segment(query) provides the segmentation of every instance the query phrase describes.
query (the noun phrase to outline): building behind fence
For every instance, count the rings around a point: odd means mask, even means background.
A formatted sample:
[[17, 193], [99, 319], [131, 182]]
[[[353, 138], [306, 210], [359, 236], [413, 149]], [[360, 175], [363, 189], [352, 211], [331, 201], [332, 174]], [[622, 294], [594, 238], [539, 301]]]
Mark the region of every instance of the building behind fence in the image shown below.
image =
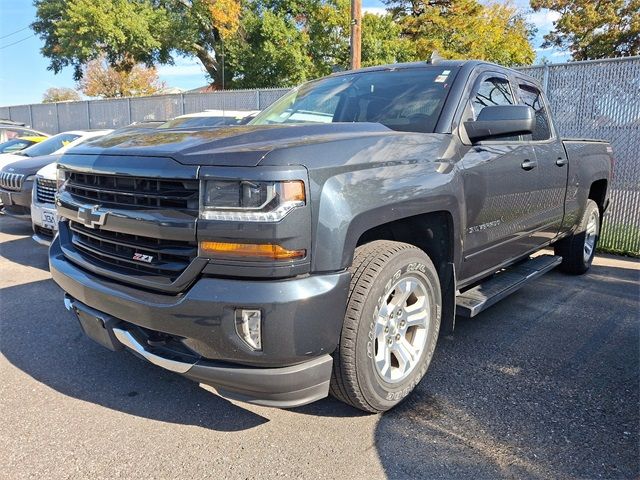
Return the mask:
[[[611, 192], [612, 203], [601, 238], [601, 248], [640, 255], [640, 56], [622, 59], [579, 62], [523, 68], [523, 71], [539, 80], [548, 96], [558, 130], [563, 137], [606, 139], [612, 144], [616, 162]], [[130, 98], [0, 107], [0, 117], [26, 123], [37, 129], [51, 134], [73, 129], [102, 128], [118, 128], [134, 122], [169, 119], [182, 114], [198, 112], [208, 109], [249, 110], [263, 109], [284, 94], [289, 89], [260, 89], [215, 92], [211, 93], [192, 93]]]

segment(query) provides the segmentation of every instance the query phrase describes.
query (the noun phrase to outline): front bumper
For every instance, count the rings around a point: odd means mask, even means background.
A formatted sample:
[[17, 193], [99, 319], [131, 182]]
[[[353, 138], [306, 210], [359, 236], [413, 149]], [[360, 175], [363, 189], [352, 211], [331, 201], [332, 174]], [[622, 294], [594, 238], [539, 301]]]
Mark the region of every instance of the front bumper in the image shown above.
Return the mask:
[[56, 208], [54, 204], [45, 204], [32, 201], [31, 206], [31, 217], [33, 229], [34, 231], [33, 240], [42, 245], [49, 246], [57, 230], [58, 229], [51, 229], [43, 227], [42, 220], [42, 215], [44, 210], [54, 211]]
[[32, 182], [30, 181], [24, 183], [22, 189], [18, 191], [11, 191], [3, 189], [0, 189], [0, 201], [4, 206], [5, 214], [17, 218], [25, 220], [31, 220], [30, 208], [32, 191], [31, 193]]
[[[113, 319], [124, 333], [116, 334], [117, 341], [148, 360], [167, 368], [156, 356], [147, 355], [139, 349], [147, 350], [140, 332], [157, 332], [170, 335], [191, 353], [178, 360], [182, 364], [180, 373], [196, 381], [211, 385], [223, 395], [263, 405], [288, 407], [305, 404], [327, 395], [332, 363], [330, 354], [338, 345], [351, 276], [344, 272], [269, 281], [236, 280], [204, 277], [196, 281], [187, 291], [175, 296], [141, 290], [97, 276], [70, 262], [62, 253], [57, 237], [50, 248], [50, 268], [52, 276], [76, 305], [87, 307]], [[260, 309], [263, 313], [262, 336], [263, 352], [251, 351], [235, 333], [235, 311], [236, 307]]]

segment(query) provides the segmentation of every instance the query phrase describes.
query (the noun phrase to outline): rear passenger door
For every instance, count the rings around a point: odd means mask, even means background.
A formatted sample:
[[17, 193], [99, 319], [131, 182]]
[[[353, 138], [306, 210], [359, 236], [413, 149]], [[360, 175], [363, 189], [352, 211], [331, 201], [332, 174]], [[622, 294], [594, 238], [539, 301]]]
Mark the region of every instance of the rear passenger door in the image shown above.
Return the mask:
[[538, 210], [539, 218], [535, 219], [536, 229], [532, 234], [532, 244], [538, 245], [548, 242], [556, 236], [561, 227], [564, 214], [565, 196], [568, 173], [568, 160], [562, 142], [555, 132], [543, 94], [537, 86], [523, 79], [517, 79], [519, 103], [530, 107], [535, 111], [536, 119], [536, 126], [532, 134], [523, 137], [533, 148], [538, 166], [539, 174]]
[[482, 141], [471, 146], [462, 122], [475, 119], [484, 106], [516, 104], [516, 98], [508, 78], [501, 73], [485, 72], [475, 81], [461, 119], [460, 135], [462, 142], [468, 144], [461, 163], [465, 194], [466, 229], [463, 233], [463, 261], [460, 279], [468, 280], [526, 253], [532, 248], [529, 237], [536, 215], [535, 199], [538, 182], [538, 171], [535, 167], [535, 155], [530, 142], [523, 141], [519, 135]]

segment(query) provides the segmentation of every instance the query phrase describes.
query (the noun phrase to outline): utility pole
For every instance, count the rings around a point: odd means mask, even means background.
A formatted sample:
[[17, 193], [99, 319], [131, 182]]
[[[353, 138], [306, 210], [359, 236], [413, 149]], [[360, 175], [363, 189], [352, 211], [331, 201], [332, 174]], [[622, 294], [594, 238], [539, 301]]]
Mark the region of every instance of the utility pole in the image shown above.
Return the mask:
[[351, 40], [350, 44], [351, 62], [351, 69], [358, 69], [361, 65], [361, 36], [362, 0], [351, 0]]
[[222, 43], [222, 55], [221, 53], [222, 59], [222, 90], [225, 90], [225, 56], [224, 43]]

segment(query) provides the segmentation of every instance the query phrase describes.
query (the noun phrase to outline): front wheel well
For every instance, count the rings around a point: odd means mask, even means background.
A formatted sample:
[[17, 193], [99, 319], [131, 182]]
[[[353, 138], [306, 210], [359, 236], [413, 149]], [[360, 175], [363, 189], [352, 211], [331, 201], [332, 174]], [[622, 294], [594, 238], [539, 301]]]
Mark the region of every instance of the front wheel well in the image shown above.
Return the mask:
[[413, 245], [421, 249], [430, 257], [440, 277], [446, 269], [447, 264], [453, 262], [453, 220], [451, 214], [446, 211], [437, 211], [409, 217], [397, 220], [374, 227], [364, 232], [360, 237], [357, 243], [357, 247], [376, 240], [389, 240], [401, 242]]

